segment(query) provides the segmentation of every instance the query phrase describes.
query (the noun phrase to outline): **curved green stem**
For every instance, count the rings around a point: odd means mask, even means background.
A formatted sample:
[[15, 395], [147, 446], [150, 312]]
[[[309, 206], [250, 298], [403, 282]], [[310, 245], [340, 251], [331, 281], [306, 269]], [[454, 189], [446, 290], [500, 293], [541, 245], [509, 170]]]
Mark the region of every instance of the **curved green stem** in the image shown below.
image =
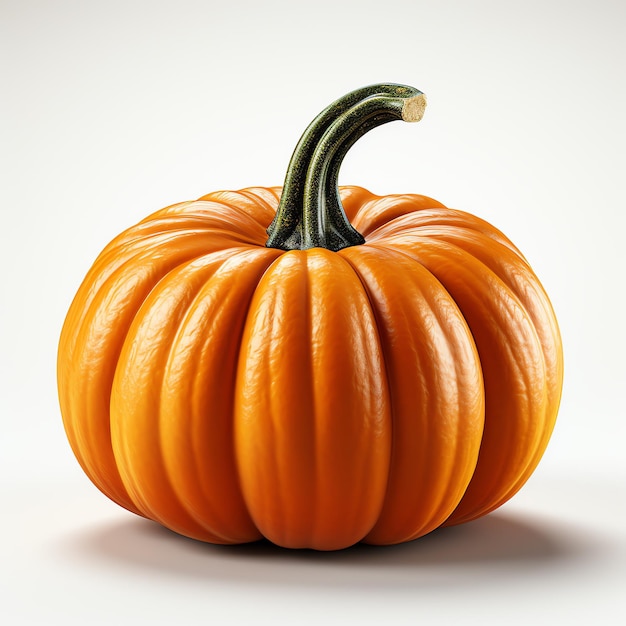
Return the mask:
[[268, 229], [269, 236], [266, 246], [287, 250], [323, 247], [336, 251], [346, 247], [363, 243], [364, 239], [350, 224], [342, 207], [337, 184], [339, 169], [343, 159], [351, 146], [368, 131], [380, 125], [394, 120], [417, 121], [422, 117], [425, 105], [425, 98], [419, 90], [403, 85], [379, 84], [363, 88], [350, 93], [329, 106], [313, 120], [298, 143], [289, 165], [276, 217]]

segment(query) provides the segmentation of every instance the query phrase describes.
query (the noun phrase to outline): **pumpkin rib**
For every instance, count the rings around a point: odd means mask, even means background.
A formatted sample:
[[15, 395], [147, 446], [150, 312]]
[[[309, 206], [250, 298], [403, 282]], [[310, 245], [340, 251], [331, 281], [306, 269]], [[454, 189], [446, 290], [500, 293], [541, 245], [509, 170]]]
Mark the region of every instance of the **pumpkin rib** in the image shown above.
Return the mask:
[[[192, 204], [195, 200], [188, 200], [172, 204], [152, 212], [138, 222], [135, 226], [139, 226], [148, 222], [155, 220], [158, 216], [178, 213], [186, 206]], [[123, 231], [118, 237], [122, 236], [127, 231]]]
[[525, 259], [521, 259], [505, 246], [491, 245], [489, 249], [481, 245], [478, 237], [461, 234], [457, 237], [447, 234], [445, 240], [465, 250], [483, 263], [500, 278], [521, 302], [524, 309], [532, 321], [533, 327], [537, 333], [545, 368], [547, 403], [544, 420], [540, 424], [535, 449], [519, 479], [511, 484], [509, 491], [503, 497], [503, 501], [510, 499], [522, 488], [538, 464], [545, 451], [554, 428], [560, 402], [563, 374], [562, 349], [559, 329], [552, 307], [540, 282]]
[[[262, 228], [248, 216], [244, 216], [250, 220], [248, 224], [241, 220], [235, 221], [233, 214], [208, 215], [199, 211], [183, 216], [169, 216], [160, 218], [149, 224], [159, 235], [164, 235], [169, 232], [176, 236], [180, 236], [186, 232], [209, 235], [213, 233], [218, 234], [230, 239], [238, 246], [244, 245], [257, 246], [259, 239], [262, 235]], [[138, 233], [138, 237], [142, 239], [146, 238], [147, 233]]]
[[[286, 297], [291, 296], [296, 304], [302, 301], [302, 294], [296, 296], [285, 288], [282, 292], [273, 288], [290, 284], [294, 264], [303, 262], [299, 255], [280, 255], [260, 279], [249, 307], [244, 326], [238, 362], [234, 415], [235, 451], [243, 497], [252, 520], [263, 535], [267, 536], [266, 526], [279, 526], [282, 520], [286, 520], [282, 536], [283, 543], [288, 541], [289, 523], [297, 513], [296, 506], [306, 506], [297, 502], [303, 498], [301, 491], [296, 488], [291, 511], [284, 496], [287, 491], [286, 482], [297, 478], [294, 468], [289, 465], [289, 453], [296, 455], [295, 448], [299, 448], [300, 458], [304, 455], [303, 448], [312, 440], [294, 427], [293, 419], [283, 406], [299, 410], [303, 427], [313, 422], [307, 417], [311, 410], [311, 395], [305, 368], [309, 361], [305, 351], [299, 352], [302, 342], [298, 340], [296, 324], [290, 325], [285, 316], [289, 309], [297, 322], [302, 320], [301, 310], [289, 304]], [[277, 390], [281, 382], [280, 362], [271, 349], [280, 344], [284, 346], [280, 356], [301, 374], [294, 382], [294, 387]], [[282, 456], [271, 452], [269, 447], [282, 445], [293, 429], [293, 446]], [[286, 419], [281, 423], [276, 416], [284, 414]], [[287, 464], [288, 472], [283, 472], [281, 464]], [[310, 521], [312, 510], [311, 506], [307, 512]], [[251, 331], [257, 326], [262, 332]], [[313, 454], [309, 451], [306, 456], [310, 459]], [[302, 282], [295, 286], [302, 290]], [[260, 492], [255, 486], [262, 485]]]
[[[138, 223], [137, 226], [148, 224], [159, 219], [193, 217], [212, 217], [218, 219], [225, 214], [229, 214], [233, 222], [243, 219], [252, 221], [254, 225], [263, 226], [263, 220], [258, 217], [263, 216], [272, 205], [267, 203], [265, 199], [260, 197], [256, 202], [253, 194], [244, 194], [238, 191], [221, 190], [206, 194], [197, 199], [171, 205], [152, 213], [146, 218]], [[226, 220], [226, 225], [230, 222]]]
[[156, 256], [164, 255], [174, 243], [180, 246], [198, 247], [197, 257], [210, 251], [232, 246], [243, 245], [220, 230], [182, 230], [177, 232], [157, 232], [144, 237], [138, 237], [128, 241], [112, 242], [101, 252], [92, 266], [78, 291], [77, 298], [84, 297], [83, 307], [90, 307], [90, 301], [94, 298], [101, 287], [118, 268], [127, 263], [139, 263], [150, 253]]
[[[471, 478], [478, 454], [483, 424], [482, 378], [479, 361], [471, 334], [457, 306], [436, 278], [416, 260], [393, 250], [369, 245], [345, 249], [339, 253], [352, 264], [362, 280], [377, 320], [389, 382], [393, 437], [389, 479], [384, 504], [376, 524], [365, 539], [367, 543], [384, 544], [409, 541], [429, 532], [443, 523], [459, 502]], [[442, 378], [438, 368], [431, 367], [431, 363], [444, 363], [446, 351], [448, 366], [454, 369], [453, 381]], [[451, 314], [455, 316], [457, 329], [452, 340]], [[421, 399], [414, 396], [417, 389], [425, 391]], [[458, 447], [465, 441], [465, 451]]]
[[280, 198], [279, 192], [280, 188], [264, 188], [253, 187], [232, 191], [224, 190], [210, 193], [200, 198], [212, 201], [222, 203], [229, 206], [233, 206], [253, 219], [261, 228], [263, 233], [257, 243], [264, 246], [267, 235], [266, 229], [273, 218]]
[[[190, 241], [177, 242], [183, 244], [176, 255], [170, 241], [168, 245], [169, 256], [155, 256], [153, 247], [138, 251], [118, 265], [101, 266], [102, 280], [85, 279], [70, 309], [61, 335], [58, 366], [60, 398], [67, 436], [81, 465], [91, 479], [106, 495], [126, 508], [134, 509], [119, 476], [110, 443], [109, 422], [109, 405], [110, 391], [117, 361], [128, 328], [134, 315], [149, 293], [157, 276], [165, 274], [172, 266], [185, 261], [187, 256], [204, 254], [208, 239], [195, 237]], [[101, 257], [101, 263], [109, 258]], [[68, 384], [73, 381], [71, 390]]]
[[224, 543], [242, 543], [259, 539], [260, 535], [247, 512], [240, 485], [233, 432], [234, 384], [246, 313], [260, 276], [280, 253], [270, 249], [255, 249], [231, 254], [205, 283], [191, 302], [175, 334], [166, 364], [161, 393], [161, 441], [165, 463], [172, 483], [185, 508], [223, 539]]
[[[258, 208], [261, 206], [268, 212], [263, 216], [269, 216], [272, 220], [276, 211], [282, 195], [282, 186], [266, 187], [248, 187], [240, 190], [240, 193], [253, 200], [253, 207]], [[262, 224], [265, 230], [269, 226], [263, 220]]]
[[238, 379], [235, 429], [242, 488], [252, 518], [263, 535], [279, 545], [327, 550], [354, 544], [362, 538], [374, 523], [384, 496], [389, 439], [386, 392], [380, 370], [382, 366], [375, 326], [362, 285], [350, 265], [333, 253], [320, 249], [286, 252], [266, 271], [253, 297], [245, 327]]
[[447, 209], [443, 204], [427, 196], [415, 194], [395, 194], [384, 196], [378, 196], [358, 187], [365, 197], [360, 203], [351, 221], [367, 240], [372, 234], [389, 223], [404, 216], [419, 214], [429, 209], [436, 208]]
[[[481, 230], [478, 226], [453, 220], [443, 220], [435, 221], [425, 220], [421, 223], [404, 229], [403, 224], [398, 225], [397, 233], [404, 235], [414, 233], [420, 236], [449, 243], [466, 249], [462, 243], [474, 240], [477, 244], [474, 249], [486, 252], [493, 246], [506, 253], [512, 253], [520, 261], [527, 265], [527, 261], [518, 249], [504, 236], [498, 231], [488, 232]], [[380, 235], [383, 237], [394, 235], [393, 229], [386, 233]]]
[[267, 236], [267, 229], [276, 212], [277, 207], [280, 200], [280, 194], [273, 191], [269, 191], [265, 188], [259, 187], [252, 187], [239, 190], [241, 194], [252, 200], [252, 205], [258, 212], [261, 207], [264, 209], [263, 220], [259, 219], [255, 214], [255, 218], [263, 228], [263, 238], [258, 242], [264, 246]]
[[232, 232], [234, 236], [246, 238], [241, 242], [253, 245], [263, 245], [266, 235], [265, 231], [268, 211], [273, 211], [275, 206], [268, 197], [242, 192], [221, 191], [208, 194], [196, 200], [175, 204], [155, 212], [118, 236], [111, 243], [124, 243], [121, 239], [135, 233], [143, 237], [154, 230], [169, 230], [173, 228], [179, 230], [190, 224], [194, 229], [207, 230], [214, 228], [226, 232]]
[[[358, 295], [352, 315], [360, 314], [361, 318], [369, 318], [368, 322], [359, 329], [362, 323], [361, 319], [351, 318], [349, 328], [352, 336], [346, 340], [357, 345], [356, 351], [361, 362], [361, 375], [353, 374], [353, 383], [359, 387], [358, 395], [366, 394], [371, 396], [365, 413], [370, 421], [374, 417], [375, 423], [376, 439], [383, 450], [372, 451], [380, 457], [378, 469], [371, 469], [375, 464], [371, 448], [365, 453], [356, 456], [357, 464], [353, 473], [355, 480], [351, 480], [348, 489], [353, 498], [352, 514], [342, 517], [354, 526], [359, 526], [359, 517], [364, 516], [363, 510], [359, 511], [357, 504], [367, 502], [371, 522], [361, 522], [361, 531], [355, 535], [356, 541], [360, 541], [369, 533], [379, 517], [382, 509], [388, 481], [392, 435], [392, 425], [390, 409], [388, 376], [385, 365], [380, 336], [374, 313], [361, 277], [343, 255], [335, 255], [325, 250], [322, 254], [329, 261], [339, 261], [336, 268], [329, 270], [329, 278], [334, 282], [341, 266], [345, 267], [346, 277], [351, 276], [355, 291]], [[322, 301], [328, 288], [326, 283], [314, 296], [313, 303]], [[313, 266], [309, 275], [315, 277], [319, 276], [319, 268]], [[366, 437], [360, 426], [355, 434], [364, 438]], [[379, 385], [379, 391], [372, 394], [371, 389], [375, 383]], [[326, 342], [321, 345], [334, 349], [333, 342]], [[360, 354], [359, 343], [369, 357]], [[319, 255], [320, 251], [308, 254], [309, 258]], [[326, 482], [331, 482], [334, 478], [328, 475]], [[373, 377], [369, 369], [373, 369], [377, 372]], [[364, 379], [367, 374], [371, 379], [366, 383]], [[326, 470], [326, 464], [320, 464], [321, 469]], [[326, 315], [317, 318], [326, 321]], [[328, 385], [335, 384], [332, 378]], [[317, 332], [312, 328], [314, 337]], [[344, 286], [346, 281], [339, 281]], [[330, 534], [332, 527], [326, 531]]]
[[[76, 363], [74, 355], [75, 350], [68, 346], [65, 361], [71, 370], [78, 370], [71, 398], [61, 402], [66, 406], [64, 420], [68, 436], [78, 458], [89, 476], [104, 493], [113, 499], [134, 510], [134, 506], [128, 502], [126, 490], [119, 481], [112, 453], [107, 446], [102, 445], [105, 429], [108, 430], [108, 395], [106, 390], [111, 385], [95, 383], [96, 392], [101, 389], [102, 405], [101, 410], [87, 408], [91, 404], [89, 391], [94, 385], [89, 383], [98, 369], [93, 364], [103, 363], [105, 367], [104, 380], [112, 380], [116, 355], [115, 345], [107, 342], [108, 353], [103, 355], [97, 346], [86, 354], [85, 348], [97, 341], [86, 338], [85, 334], [93, 334], [93, 319], [99, 318], [99, 311], [108, 309], [107, 302], [111, 297], [111, 283], [117, 284], [124, 275], [128, 262], [117, 268], [113, 272], [98, 290], [93, 292], [90, 304], [86, 308], [81, 320], [77, 320], [78, 328], [69, 330], [72, 326], [76, 326], [70, 312], [67, 319], [69, 323], [64, 334], [74, 340], [74, 344], [82, 344], [82, 354], [77, 355], [86, 365]], [[118, 314], [117, 324], [118, 340], [121, 346], [121, 321]], [[75, 422], [73, 415], [84, 416], [82, 421]], [[136, 289], [130, 289], [129, 298], [137, 295]], [[77, 402], [85, 408], [71, 407]], [[144, 274], [144, 284], [151, 277]], [[87, 386], [85, 392], [77, 382]], [[92, 351], [97, 358], [89, 357]], [[77, 301], [77, 307], [80, 311], [81, 304]], [[61, 386], [63, 387], [63, 376], [61, 376]], [[104, 466], [102, 472], [98, 466]]]
[[427, 208], [419, 208], [411, 212], [407, 212], [392, 219], [373, 230], [367, 232], [368, 241], [372, 243], [396, 235], [407, 235], [414, 233], [421, 236], [430, 237], [436, 236], [440, 232], [465, 230], [469, 233], [476, 233], [484, 237], [499, 243], [517, 254], [521, 259], [525, 261], [524, 257], [517, 247], [500, 231], [487, 222], [468, 213], [459, 210], [442, 207], [437, 209]]
[[110, 419], [112, 447], [120, 474], [128, 492], [139, 509], [148, 517], [180, 533], [219, 543], [221, 538], [206, 528], [202, 521], [189, 514], [179, 500], [168, 473], [162, 449], [159, 419], [160, 394], [154, 390], [162, 389], [165, 363], [171, 349], [171, 341], [185, 312], [206, 281], [228, 258], [233, 250], [224, 250], [213, 254], [208, 254], [173, 268], [156, 283], [136, 314], [127, 334], [119, 356], [111, 392], [111, 414]]
[[502, 280], [520, 302], [525, 312], [529, 315], [539, 340], [546, 374], [548, 402], [544, 420], [540, 421], [535, 450], [519, 479], [511, 484], [509, 492], [502, 497], [505, 502], [518, 492], [525, 483], [538, 464], [547, 446], [555, 424], [560, 402], [563, 374], [562, 351], [560, 335], [553, 309], [543, 287], [526, 260], [508, 246], [494, 241], [485, 246], [484, 241], [479, 233], [459, 229], [452, 231], [445, 232], [431, 237], [462, 249], [484, 264]]
[[552, 395], [552, 401], [558, 406], [560, 398], [563, 373], [563, 363], [560, 333], [554, 310], [541, 283], [529, 264], [524, 258], [512, 253], [508, 246], [492, 244], [488, 248], [483, 245], [479, 235], [470, 232], [462, 233], [447, 232], [436, 238], [461, 248], [479, 260], [497, 274], [522, 302], [525, 309], [531, 317], [538, 333], [544, 350]]
[[563, 375], [563, 361], [561, 337], [554, 310], [540, 281], [525, 258], [517, 255], [507, 246], [491, 244], [487, 248], [482, 243], [479, 236], [474, 233], [447, 233], [437, 237], [463, 249], [487, 266], [500, 278], [522, 303], [525, 310], [531, 318], [540, 340], [546, 365], [550, 395], [550, 401], [553, 406], [554, 422], [560, 401]]
[[181, 445], [180, 440], [185, 425], [190, 425], [193, 420], [181, 411], [172, 411], [170, 407], [164, 406], [168, 392], [177, 385], [168, 374], [172, 368], [171, 361], [177, 348], [182, 329], [192, 310], [205, 291], [212, 290], [215, 278], [226, 265], [235, 261], [244, 250], [232, 248], [222, 252], [210, 272], [201, 282], [198, 289], [188, 302], [172, 332], [171, 340], [167, 342], [166, 355], [164, 359], [163, 375], [161, 379], [156, 430], [162, 470], [167, 479], [174, 495], [167, 510], [177, 507], [195, 524], [195, 529], [186, 528], [181, 530], [162, 518], [159, 522], [175, 531], [200, 540], [220, 544], [244, 543], [259, 537], [253, 534], [252, 538], [240, 536], [232, 538], [238, 534], [237, 523], [233, 518], [231, 531], [224, 532], [223, 528], [216, 527], [215, 515], [210, 506], [206, 506], [206, 500], [200, 505], [192, 503], [185, 493], [189, 481], [184, 478], [179, 478], [179, 469], [172, 459], [180, 463], [181, 457], [191, 460], [193, 480], [197, 480], [201, 476], [198, 465], [197, 439], [193, 435], [187, 445]]
[[[67, 318], [72, 318], [74, 311], [83, 309], [81, 317], [86, 317], [86, 311], [91, 307], [91, 303], [96, 299], [111, 277], [118, 272], [124, 273], [128, 267], [134, 264], [141, 265], [144, 260], [151, 255], [161, 256], [165, 250], [169, 251], [173, 243], [172, 238], [159, 237], [156, 241], [152, 238], [144, 241], [138, 240], [123, 246], [121, 250], [111, 244], [105, 248], [99, 256], [84, 280], [75, 298], [76, 302], [81, 301], [82, 307], [72, 304]], [[176, 244], [189, 247], [191, 255], [199, 256], [207, 251], [202, 247], [209, 248], [214, 242], [217, 233], [190, 232], [184, 231], [177, 238]], [[69, 327], [73, 319], [67, 319]], [[201, 242], [195, 241], [199, 238], [203, 238]], [[193, 244], [198, 247], [194, 247], [188, 244]]]
[[243, 245], [258, 246], [259, 239], [262, 235], [262, 227], [248, 215], [242, 212], [238, 215], [234, 212], [225, 214], [223, 205], [220, 205], [221, 212], [213, 215], [207, 212], [207, 207], [202, 207], [200, 202], [196, 202], [189, 206], [189, 211], [185, 214], [156, 217], [148, 222], [142, 222], [127, 230], [114, 241], [114, 249], [122, 249], [135, 242], [141, 243], [149, 241], [152, 237], [163, 240], [191, 235], [202, 236], [219, 235], [234, 242], [233, 245]]
[[[339, 273], [339, 266], [343, 266], [346, 276], [350, 276], [358, 298], [352, 311], [349, 328], [351, 335], [347, 340], [356, 344], [361, 364], [362, 376], [353, 375], [353, 379], [359, 388], [358, 394], [372, 395], [365, 414], [377, 423], [374, 427], [376, 442], [387, 451], [373, 450], [371, 444], [357, 442], [356, 447], [368, 445], [369, 449], [357, 455], [352, 479], [347, 490], [353, 501], [351, 514], [345, 514], [340, 518], [354, 527], [362, 526], [360, 532], [355, 532], [355, 543], [364, 539], [375, 525], [383, 506], [388, 481], [391, 444], [393, 435], [390, 411], [389, 385], [380, 336], [374, 312], [361, 277], [344, 255], [317, 250], [306, 255], [309, 260], [321, 255], [329, 264], [329, 277], [334, 283]], [[313, 303], [322, 302], [329, 287], [324, 283], [317, 293], [311, 293]], [[320, 276], [319, 267], [312, 265], [308, 278]], [[336, 386], [332, 379], [321, 394], [324, 401], [330, 385]], [[374, 377], [381, 390], [373, 394], [370, 389], [374, 384]], [[335, 344], [329, 341], [320, 343], [325, 347], [329, 345], [334, 352]], [[359, 427], [356, 434], [365, 440], [365, 432]], [[360, 355], [359, 343], [370, 357]], [[311, 331], [314, 338], [320, 331], [312, 325]], [[366, 316], [369, 320], [362, 329], [357, 330]], [[331, 474], [324, 479], [327, 484], [335, 480]], [[359, 519], [368, 516], [372, 519], [369, 524]], [[326, 321], [326, 314], [312, 318]], [[327, 465], [318, 462], [318, 466], [325, 472]], [[363, 379], [365, 374], [371, 376], [367, 385]], [[375, 369], [378, 373], [372, 377], [369, 369]], [[348, 280], [340, 280], [342, 290]], [[326, 532], [329, 536], [334, 530], [330, 526]], [[325, 436], [324, 441], [333, 440], [332, 436]], [[368, 515], [362, 509], [367, 505]], [[381, 456], [377, 462], [372, 457]], [[353, 317], [359, 313], [360, 319]], [[324, 457], [318, 453], [317, 459]], [[378, 463], [378, 468], [371, 469]], [[335, 261], [339, 261], [335, 269]]]
[[[486, 402], [485, 432], [476, 472], [463, 499], [450, 521], [463, 517], [463, 521], [474, 519], [502, 504], [509, 489], [508, 485], [522, 478], [527, 471], [529, 462], [536, 451], [529, 452], [537, 436], [538, 424], [544, 422], [547, 403], [544, 357], [534, 325], [517, 297], [494, 272], [476, 258], [456, 246], [412, 235], [391, 237], [388, 241], [396, 249], [403, 249], [431, 269], [451, 294], [466, 318], [475, 340], [485, 376]], [[486, 319], [499, 320], [510, 305], [517, 315], [508, 318], [524, 323], [513, 332], [500, 332], [500, 341], [493, 332], [493, 327], [485, 324]], [[519, 371], [528, 375], [535, 370], [533, 382], [524, 382], [514, 374]], [[524, 370], [519, 369], [518, 360], [524, 353], [529, 360]], [[496, 417], [494, 405], [506, 407], [498, 409], [498, 415], [507, 415], [506, 425]], [[478, 312], [485, 307], [493, 313]], [[503, 450], [508, 450], [509, 458], [504, 458]], [[510, 388], [506, 395], [501, 389]], [[512, 348], [511, 342], [516, 342], [516, 349]], [[518, 403], [524, 397], [524, 406]]]
[[[530, 420], [534, 429], [525, 439], [521, 436], [515, 437], [518, 444], [525, 445], [526, 449], [526, 461], [519, 464], [518, 469], [518, 477], [501, 496], [499, 500], [494, 503], [488, 508], [481, 511], [480, 516], [484, 515], [498, 507], [512, 497], [526, 481], [529, 476], [529, 467], [533, 469], [546, 448], [541, 443], [545, 439], [542, 434], [550, 420], [549, 416], [548, 391], [545, 384], [541, 391], [543, 399], [540, 403], [541, 409], [534, 415], [535, 419]], [[525, 308], [517, 296], [512, 291], [529, 321], [529, 327], [535, 335], [537, 342], [536, 356], [541, 362], [543, 375], [536, 377], [545, 381], [547, 368], [544, 353], [533, 323]], [[517, 372], [520, 380], [530, 369], [518, 367]], [[506, 349], [511, 355], [511, 361], [516, 363], [516, 356], [519, 352], [514, 353], [508, 344]], [[525, 385], [525, 389], [537, 389], [540, 387], [528, 381]], [[532, 443], [529, 443], [529, 436]], [[506, 333], [507, 338], [510, 333]], [[471, 519], [476, 518], [472, 515]]]

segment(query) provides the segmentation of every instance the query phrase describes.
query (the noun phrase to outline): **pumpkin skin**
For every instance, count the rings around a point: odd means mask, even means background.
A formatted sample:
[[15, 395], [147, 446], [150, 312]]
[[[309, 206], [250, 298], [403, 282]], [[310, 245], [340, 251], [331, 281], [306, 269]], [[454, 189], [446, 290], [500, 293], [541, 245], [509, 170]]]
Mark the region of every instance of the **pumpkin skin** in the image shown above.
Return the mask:
[[440, 526], [473, 520], [497, 508], [521, 488], [542, 457], [555, 422], [562, 382], [562, 354], [557, 324], [547, 296], [522, 254], [498, 230], [476, 217], [418, 195], [378, 197], [359, 187], [342, 187], [341, 196], [347, 216], [366, 238], [365, 244], [333, 252], [319, 248], [287, 251], [265, 248], [266, 230], [275, 213], [281, 188], [220, 192], [161, 210], [117, 237], [98, 257], [73, 301], [61, 335], [58, 369], [60, 402], [66, 431], [74, 453], [90, 479], [112, 500], [181, 534], [212, 543], [245, 543], [264, 537], [281, 546], [334, 550], [360, 542], [390, 544], [412, 540]]
[[265, 538], [283, 547], [335, 550], [361, 542], [382, 545], [411, 541], [439, 527], [474, 520], [501, 506], [521, 488], [541, 460], [555, 423], [562, 388], [563, 362], [559, 329], [547, 295], [524, 257], [504, 235], [485, 221], [421, 195], [376, 196], [360, 187], [339, 187], [340, 212], [363, 237], [335, 251], [316, 244], [302, 250], [266, 247], [287, 190], [287, 186], [218, 192], [160, 210], [119, 235], [100, 253], [73, 300], [61, 333], [58, 356], [58, 384], [61, 413], [72, 450], [91, 481], [113, 501], [182, 535], [217, 544], [239, 544]]

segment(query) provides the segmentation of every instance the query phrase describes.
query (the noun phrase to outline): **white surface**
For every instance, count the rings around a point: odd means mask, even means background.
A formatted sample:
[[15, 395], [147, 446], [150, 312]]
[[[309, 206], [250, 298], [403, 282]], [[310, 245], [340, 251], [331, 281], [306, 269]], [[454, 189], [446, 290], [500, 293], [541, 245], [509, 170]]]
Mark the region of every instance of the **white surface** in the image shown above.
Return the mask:
[[[342, 623], [346, 621], [412, 623], [547, 623], [578, 619], [585, 623], [625, 623], [626, 543], [623, 526], [626, 485], [624, 393], [626, 340], [624, 329], [626, 84], [624, 78], [626, 5], [618, 0], [495, 2], [399, 0], [388, 4], [370, 1], [265, 2], [4, 0], [0, 7], [1, 119], [0, 350], [0, 620], [3, 624], [122, 623], [171, 623], [180, 616], [187, 623]], [[565, 344], [566, 380], [560, 417], [546, 457], [526, 488], [499, 512], [461, 528], [445, 530], [409, 545], [386, 549], [358, 548], [333, 555], [290, 553], [265, 547], [227, 549], [204, 546], [176, 537], [126, 513], [100, 495], [80, 473], [62, 431], [55, 390], [56, 342], [71, 299], [94, 257], [114, 235], [156, 209], [218, 189], [280, 184], [293, 147], [309, 120], [333, 99], [358, 86], [381, 81], [411, 83], [428, 94], [429, 106], [420, 125], [391, 124], [370, 133], [353, 148], [342, 169], [341, 183], [364, 185], [376, 193], [419, 192], [492, 221], [522, 249], [544, 283], [557, 312]]]
[[2, 494], [9, 513], [0, 582], [3, 592], [2, 613], [10, 618], [5, 623], [173, 624], [380, 623], [496, 624], [561, 623], [623, 624], [626, 616], [623, 603], [626, 538], [622, 482], [572, 473], [560, 477], [539, 472], [511, 504], [477, 522], [438, 531], [409, 544], [385, 548], [360, 546], [333, 554], [283, 550], [264, 544], [225, 548], [194, 542], [115, 507], [84, 481], [53, 481]]

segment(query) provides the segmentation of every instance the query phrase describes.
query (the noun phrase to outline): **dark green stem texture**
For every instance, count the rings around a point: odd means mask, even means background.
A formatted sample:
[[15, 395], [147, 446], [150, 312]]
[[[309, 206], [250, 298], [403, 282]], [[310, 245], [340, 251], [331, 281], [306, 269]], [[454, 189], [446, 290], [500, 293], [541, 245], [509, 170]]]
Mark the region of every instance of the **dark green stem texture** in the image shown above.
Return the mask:
[[396, 120], [419, 121], [423, 115], [426, 101], [422, 92], [410, 86], [393, 84], [376, 84], [353, 91], [333, 103], [321, 112], [306, 129], [295, 149], [288, 167], [281, 197], [275, 218], [267, 230], [269, 237], [265, 246], [286, 250], [306, 249], [320, 247], [335, 251], [365, 242], [363, 236], [353, 228], [346, 216], [339, 195], [338, 182], [339, 170], [344, 157], [352, 145], [367, 132], [380, 125]]

